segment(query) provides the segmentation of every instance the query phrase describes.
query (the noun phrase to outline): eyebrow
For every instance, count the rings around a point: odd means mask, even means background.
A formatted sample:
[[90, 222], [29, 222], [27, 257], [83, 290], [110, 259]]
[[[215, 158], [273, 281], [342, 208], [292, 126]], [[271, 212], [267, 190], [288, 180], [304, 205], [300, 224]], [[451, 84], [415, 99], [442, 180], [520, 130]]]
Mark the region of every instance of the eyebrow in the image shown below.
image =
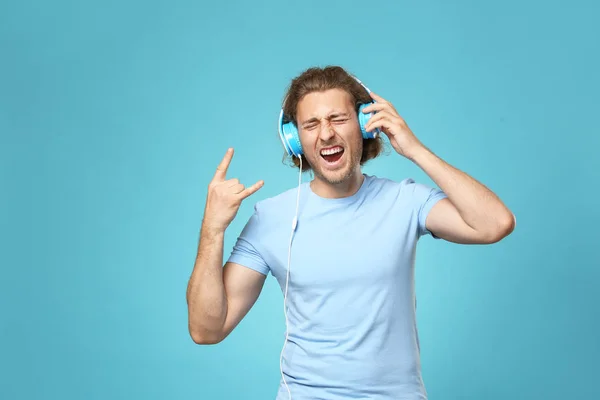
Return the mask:
[[[325, 117], [328, 119], [332, 119], [338, 117], [348, 117], [349, 114], [344, 112], [334, 112]], [[301, 123], [302, 126], [306, 125], [310, 123], [317, 122], [319, 121], [319, 119], [315, 117], [313, 117], [306, 120]]]

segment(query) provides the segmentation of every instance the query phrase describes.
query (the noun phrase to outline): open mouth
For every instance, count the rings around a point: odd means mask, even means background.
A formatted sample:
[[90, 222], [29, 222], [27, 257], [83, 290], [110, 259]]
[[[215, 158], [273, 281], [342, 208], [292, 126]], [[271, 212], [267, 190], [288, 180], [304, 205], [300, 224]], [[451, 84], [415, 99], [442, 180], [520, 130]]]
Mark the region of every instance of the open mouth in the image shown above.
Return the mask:
[[331, 147], [324, 149], [321, 150], [320, 154], [325, 161], [329, 163], [334, 163], [338, 161], [342, 156], [344, 152], [344, 148], [340, 146], [333, 146], [335, 147]]

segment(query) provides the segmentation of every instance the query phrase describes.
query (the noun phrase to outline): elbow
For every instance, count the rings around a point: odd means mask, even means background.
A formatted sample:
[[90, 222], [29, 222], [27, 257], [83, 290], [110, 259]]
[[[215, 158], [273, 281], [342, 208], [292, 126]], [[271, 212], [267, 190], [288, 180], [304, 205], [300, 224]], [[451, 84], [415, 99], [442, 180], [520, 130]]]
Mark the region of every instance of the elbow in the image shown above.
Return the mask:
[[218, 344], [223, 341], [225, 337], [223, 335], [192, 328], [190, 326], [189, 333], [191, 338], [195, 344], [202, 345], [213, 345]]
[[516, 226], [516, 217], [510, 212], [500, 220], [493, 231], [489, 232], [486, 238], [486, 242], [490, 244], [496, 243], [502, 240], [513, 232]]
[[502, 238], [503, 238], [511, 234], [514, 230], [516, 226], [516, 216], [511, 212], [507, 212], [509, 213], [505, 217], [500, 225], [500, 230]]

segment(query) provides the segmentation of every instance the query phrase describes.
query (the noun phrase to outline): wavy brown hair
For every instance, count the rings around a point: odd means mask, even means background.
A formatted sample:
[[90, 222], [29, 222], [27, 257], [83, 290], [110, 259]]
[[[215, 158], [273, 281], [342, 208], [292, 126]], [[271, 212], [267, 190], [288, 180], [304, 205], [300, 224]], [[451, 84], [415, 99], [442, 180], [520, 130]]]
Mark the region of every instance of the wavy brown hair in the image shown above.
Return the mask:
[[[344, 69], [338, 66], [327, 66], [325, 67], [312, 67], [307, 69], [292, 80], [285, 96], [284, 95], [285, 102], [283, 106], [284, 122], [293, 122], [297, 127], [296, 113], [298, 104], [304, 96], [312, 92], [323, 91], [331, 89], [340, 89], [344, 90], [350, 94], [355, 105], [355, 110], [357, 113], [361, 104], [367, 103], [373, 100], [365, 88]], [[375, 139], [363, 139], [363, 149], [360, 164], [363, 165], [368, 161], [377, 157], [383, 151], [383, 145], [382, 136]], [[302, 157], [302, 170], [307, 171], [311, 168], [303, 154]], [[294, 165], [299, 168], [300, 164], [297, 157], [292, 156], [291, 160]], [[284, 151], [284, 160], [289, 159], [288, 155]]]

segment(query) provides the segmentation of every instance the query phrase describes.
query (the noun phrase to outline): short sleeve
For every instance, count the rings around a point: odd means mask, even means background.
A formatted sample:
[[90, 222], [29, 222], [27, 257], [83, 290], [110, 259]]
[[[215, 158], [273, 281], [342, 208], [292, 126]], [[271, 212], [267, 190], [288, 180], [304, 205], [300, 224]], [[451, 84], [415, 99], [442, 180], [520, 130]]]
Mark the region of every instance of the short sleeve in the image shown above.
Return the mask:
[[235, 263], [257, 271], [265, 275], [269, 273], [270, 268], [260, 253], [260, 238], [265, 235], [261, 231], [261, 223], [258, 203], [254, 208], [254, 212], [251, 216], [237, 239], [230, 256], [228, 262]]
[[437, 237], [430, 232], [426, 227], [426, 220], [429, 213], [435, 204], [439, 201], [447, 197], [447, 195], [441, 190], [437, 188], [414, 182], [415, 181], [408, 179], [409, 185], [412, 189], [414, 210], [416, 211], [416, 215], [418, 222], [418, 232], [419, 236], [427, 235], [428, 234], [437, 239]]

